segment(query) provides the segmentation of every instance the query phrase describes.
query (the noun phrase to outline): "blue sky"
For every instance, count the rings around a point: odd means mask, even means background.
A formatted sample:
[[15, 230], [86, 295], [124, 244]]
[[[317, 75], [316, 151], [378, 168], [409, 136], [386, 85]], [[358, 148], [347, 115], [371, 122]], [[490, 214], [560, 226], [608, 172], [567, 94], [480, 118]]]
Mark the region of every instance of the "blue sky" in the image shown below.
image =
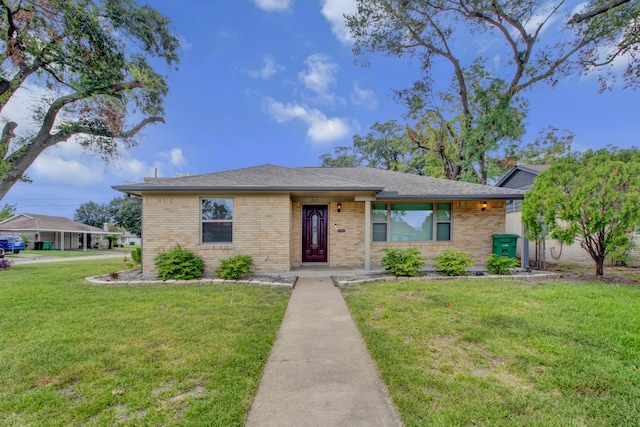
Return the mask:
[[[80, 204], [90, 201], [105, 203], [122, 194], [110, 189], [112, 185], [139, 182], [158, 171], [158, 176], [171, 177], [181, 173], [197, 174], [270, 163], [291, 167], [319, 165], [318, 157], [340, 145], [350, 145], [353, 134], [366, 134], [373, 123], [395, 119], [402, 123], [404, 108], [393, 100], [392, 90], [407, 87], [420, 75], [410, 60], [372, 56], [370, 67], [357, 66], [341, 16], [353, 10], [353, 0], [238, 0], [226, 2], [153, 0], [148, 3], [170, 18], [173, 30], [182, 39], [181, 60], [178, 71], [167, 70], [171, 91], [166, 100], [166, 123], [145, 128], [138, 147], [123, 153], [120, 159], [109, 165], [85, 152], [72, 140], [47, 150], [28, 171], [33, 183], [17, 183], [1, 203], [17, 204], [17, 211], [71, 217]], [[603, 147], [609, 144], [624, 147], [638, 146], [638, 93], [620, 86], [599, 95], [597, 79], [591, 76], [562, 80], [554, 89], [544, 84], [526, 94], [530, 104], [525, 141], [533, 140], [537, 132], [550, 125], [575, 132], [574, 149]], [[4, 110], [4, 117], [25, 117], [28, 101]], [[465, 49], [474, 55], [483, 48], [481, 40], [469, 40]], [[488, 52], [495, 64], [500, 52]], [[446, 72], [435, 79], [450, 80]]]

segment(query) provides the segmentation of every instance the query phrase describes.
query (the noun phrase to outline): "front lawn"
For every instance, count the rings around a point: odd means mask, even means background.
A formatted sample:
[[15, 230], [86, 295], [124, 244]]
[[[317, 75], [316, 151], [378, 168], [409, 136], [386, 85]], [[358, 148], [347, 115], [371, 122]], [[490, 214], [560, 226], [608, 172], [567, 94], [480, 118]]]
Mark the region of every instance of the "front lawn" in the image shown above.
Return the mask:
[[121, 259], [16, 265], [0, 274], [0, 425], [32, 426], [77, 425], [91, 426], [120, 425], [241, 426], [257, 388], [262, 371], [288, 301], [290, 290], [237, 285], [221, 286], [128, 286], [100, 287], [84, 283], [83, 278], [126, 268]]
[[94, 250], [90, 251], [74, 250], [67, 250], [63, 251], [59, 250], [31, 250], [23, 250], [18, 254], [14, 254], [8, 251], [6, 252], [6, 256], [10, 259], [15, 259], [21, 257], [27, 256], [31, 258], [44, 257], [71, 257], [94, 256], [101, 255], [105, 253], [118, 253], [114, 250], [108, 251], [106, 250], [102, 251]]
[[461, 280], [457, 281], [377, 283], [345, 288], [343, 293], [397, 406], [407, 426], [454, 425], [512, 426], [637, 426], [640, 415], [640, 287], [599, 283], [523, 283], [514, 281]]

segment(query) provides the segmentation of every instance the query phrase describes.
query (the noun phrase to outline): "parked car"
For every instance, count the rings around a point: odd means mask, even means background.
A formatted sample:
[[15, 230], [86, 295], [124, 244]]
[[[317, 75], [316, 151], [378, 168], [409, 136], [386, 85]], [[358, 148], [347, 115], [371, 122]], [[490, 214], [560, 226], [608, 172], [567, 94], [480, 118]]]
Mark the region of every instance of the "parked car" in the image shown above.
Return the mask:
[[0, 247], [6, 251], [10, 251], [16, 254], [25, 249], [25, 244], [23, 240], [20, 236], [10, 235], [0, 235]]

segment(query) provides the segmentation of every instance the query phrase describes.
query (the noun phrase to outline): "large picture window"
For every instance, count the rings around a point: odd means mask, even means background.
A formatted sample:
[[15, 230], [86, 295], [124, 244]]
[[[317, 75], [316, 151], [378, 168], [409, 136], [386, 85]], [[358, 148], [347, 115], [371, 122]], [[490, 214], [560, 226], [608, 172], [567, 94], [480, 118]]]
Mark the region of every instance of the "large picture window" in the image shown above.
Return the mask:
[[393, 203], [389, 204], [373, 203], [372, 210], [373, 241], [430, 241], [434, 240], [443, 241], [451, 240], [451, 203]]
[[202, 199], [201, 203], [202, 235], [202, 243], [231, 243], [233, 240], [233, 199], [220, 199]]

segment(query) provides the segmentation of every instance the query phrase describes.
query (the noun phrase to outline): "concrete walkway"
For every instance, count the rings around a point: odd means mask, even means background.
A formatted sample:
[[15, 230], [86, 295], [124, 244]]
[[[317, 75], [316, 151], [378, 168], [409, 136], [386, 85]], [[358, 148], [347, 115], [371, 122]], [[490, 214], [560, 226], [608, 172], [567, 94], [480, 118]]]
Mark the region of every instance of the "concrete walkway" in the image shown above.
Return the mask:
[[289, 426], [322, 427], [341, 426], [403, 426], [399, 418], [341, 294], [329, 278], [300, 278], [295, 286], [256, 396], [247, 419], [246, 427]]

